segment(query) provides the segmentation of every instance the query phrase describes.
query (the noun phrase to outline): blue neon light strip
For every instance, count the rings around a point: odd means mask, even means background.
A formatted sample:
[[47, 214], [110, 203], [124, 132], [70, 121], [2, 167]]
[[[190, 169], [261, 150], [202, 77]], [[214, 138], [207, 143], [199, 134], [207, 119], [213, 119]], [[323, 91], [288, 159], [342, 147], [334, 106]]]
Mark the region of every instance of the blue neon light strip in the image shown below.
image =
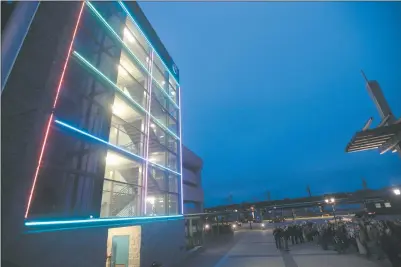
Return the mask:
[[86, 1], [87, 6], [91, 9], [91, 10], [101, 21], [113, 35], [122, 45], [125, 49], [135, 60], [142, 68], [142, 69], [148, 73], [159, 89], [169, 100], [178, 110], [180, 108], [179, 107], [171, 97], [160, 85], [151, 74], [149, 71], [136, 56], [128, 47], [120, 37], [107, 22], [95, 8], [90, 2]]
[[131, 156], [133, 158], [137, 160], [147, 161], [146, 160], [146, 159], [140, 156], [123, 149], [117, 146], [99, 138], [95, 136], [76, 128], [61, 121], [56, 119], [55, 122], [55, 123], [74, 131], [81, 134], [86, 136], [99, 142], [111, 147], [125, 155]]
[[165, 167], [155, 163], [153, 163], [140, 156], [123, 149], [117, 146], [99, 138], [86, 132], [76, 128], [66, 123], [56, 119], [55, 123], [74, 131], [78, 133], [86, 136], [97, 141], [113, 148], [124, 155], [127, 155], [137, 160], [148, 162], [151, 164], [168, 171], [177, 175], [181, 175], [181, 174]]
[[75, 51], [71, 54], [74, 56], [82, 63], [87, 67], [98, 75], [123, 97], [123, 99], [127, 104], [131, 106], [133, 105], [138, 108], [143, 112], [147, 114], [151, 117], [153, 122], [154, 122], [160, 127], [167, 132], [174, 138], [177, 140], [181, 139], [176, 135], [162, 123], [158, 120], [148, 111], [144, 109], [141, 105], [131, 98], [126, 95], [123, 90], [122, 90], [106, 76], [96, 68], [88, 61], [77, 52]]
[[111, 218], [107, 218], [89, 219], [71, 220], [49, 221], [27, 221], [25, 222], [25, 226], [48, 226], [52, 225], [73, 224], [86, 224], [91, 223], [106, 222], [113, 222], [146, 221], [158, 221], [166, 219], [179, 219], [183, 218], [183, 215], [172, 215], [170, 216], [166, 216], [144, 217], [131, 217]]
[[149, 160], [149, 164], [150, 164], [157, 167], [162, 169], [165, 170], [166, 170], [172, 173], [180, 176], [181, 174], [177, 172], [167, 168], [161, 165], [154, 163], [150, 161]]
[[147, 42], [149, 46], [151, 46], [154, 51], [159, 58], [160, 58], [162, 63], [176, 83], [179, 85], [179, 83], [175, 77], [167, 66], [162, 58], [149, 40], [145, 34], [142, 30], [140, 26], [133, 17], [130, 12], [123, 3], [122, 1], [118, 1], [118, 2], [122, 8], [126, 13], [131, 20], [137, 27]]
[[181, 215], [173, 215], [171, 216], [140, 217], [111, 218], [87, 219], [75, 219], [56, 221], [25, 221], [25, 233], [35, 233], [50, 232], [66, 230], [79, 229], [85, 229], [98, 227], [107, 228], [118, 227], [131, 226], [142, 225], [148, 223], [161, 222], [182, 220], [185, 217]]
[[111, 86], [127, 101], [128, 101], [135, 106], [145, 113], [147, 113], [147, 112], [141, 105], [131, 98], [126, 95], [123, 90], [122, 90], [106, 76], [101, 72], [97, 69], [88, 61], [77, 52], [75, 51], [73, 51], [73, 55], [83, 63], [89, 68], [93, 71], [98, 75], [100, 76]]

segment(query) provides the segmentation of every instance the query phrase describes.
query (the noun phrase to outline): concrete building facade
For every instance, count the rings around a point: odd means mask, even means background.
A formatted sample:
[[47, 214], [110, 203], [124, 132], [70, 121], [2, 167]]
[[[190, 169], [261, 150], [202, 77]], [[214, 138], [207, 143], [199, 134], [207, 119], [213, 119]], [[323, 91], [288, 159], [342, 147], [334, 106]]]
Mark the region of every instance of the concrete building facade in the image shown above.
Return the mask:
[[[34, 6], [25, 6], [28, 2], [18, 2], [20, 15], [27, 11], [31, 19], [19, 28], [9, 22], [4, 30], [12, 38], [10, 47], [20, 47], [11, 51], [8, 63], [7, 76], [2, 82], [2, 262], [6, 266], [126, 266], [150, 266], [153, 261], [161, 262], [165, 266], [174, 266], [185, 256], [185, 245], [183, 192], [195, 195], [188, 200], [197, 204], [203, 201], [198, 192], [185, 189], [183, 183], [179, 70], [136, 2], [86, 2], [41, 2]], [[192, 184], [200, 185], [196, 167], [201, 166], [197, 160], [195, 164], [188, 163], [194, 175], [188, 176]]]
[[202, 181], [201, 176], [203, 165], [202, 159], [189, 149], [183, 145], [183, 185], [184, 207], [184, 214], [188, 214], [203, 213], [204, 193], [202, 187]]

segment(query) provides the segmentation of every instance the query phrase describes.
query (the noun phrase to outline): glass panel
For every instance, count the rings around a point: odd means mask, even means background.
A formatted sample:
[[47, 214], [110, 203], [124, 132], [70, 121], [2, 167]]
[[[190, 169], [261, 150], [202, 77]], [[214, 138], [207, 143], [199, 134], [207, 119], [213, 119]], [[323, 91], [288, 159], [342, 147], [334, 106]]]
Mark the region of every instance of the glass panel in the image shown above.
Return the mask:
[[179, 144], [179, 141], [178, 141], [174, 138], [170, 136], [166, 136], [166, 145], [169, 150], [175, 153], [177, 153]]
[[174, 87], [170, 84], [169, 83], [168, 92], [168, 93], [173, 101], [178, 105], [179, 104], [178, 95], [176, 90], [175, 87]]
[[169, 151], [166, 147], [162, 146], [158, 146], [154, 145], [156, 146], [149, 147], [149, 162], [157, 164], [163, 166], [171, 170], [176, 171], [178, 170], [177, 165], [178, 161], [177, 160], [177, 156]]
[[173, 174], [169, 173], [168, 177], [169, 191], [170, 192], [174, 193], [178, 193], [179, 187], [179, 182], [180, 176]]
[[179, 200], [178, 195], [174, 194], [169, 194], [169, 215], [175, 215], [179, 214], [179, 210], [178, 212], [179, 207], [178, 198]]
[[154, 97], [152, 97], [151, 109], [151, 113], [155, 119], [156, 119], [162, 124], [167, 127], [168, 116], [166, 111]]
[[146, 107], [147, 95], [147, 80], [148, 74], [138, 68], [129, 58], [125, 52], [122, 51], [119, 64], [117, 67], [118, 69], [117, 86], [125, 91], [127, 95], [133, 99], [143, 107]]
[[[152, 75], [156, 83], [157, 81], [158, 85], [164, 89], [165, 89], [166, 85], [165, 79], [165, 75], [157, 66], [155, 59], [154, 59], [154, 63], [155, 63], [153, 67]], [[157, 56], [158, 55], [154, 54], [154, 58], [156, 58]], [[160, 91], [160, 88], [159, 89]]]
[[144, 157], [144, 147], [146, 143], [146, 136], [143, 131], [144, 125], [144, 121], [142, 117], [138, 117], [137, 119], [133, 119], [126, 121], [117, 116], [113, 116], [112, 118], [110, 131], [109, 142], [130, 152], [134, 154], [139, 156]]
[[148, 190], [148, 192], [146, 202], [146, 215], [149, 216], [158, 216], [167, 215], [166, 208], [166, 194], [159, 192], [151, 190]]
[[105, 181], [103, 187], [101, 213], [101, 217], [111, 217], [118, 216], [116, 217], [139, 216], [140, 214], [140, 209], [141, 191], [140, 186], [142, 182], [142, 177], [143, 163], [139, 163], [121, 156], [120, 155], [109, 150], [107, 153], [105, 160], [106, 167], [105, 168]]
[[[155, 142], [161, 144], [164, 148], [169, 150], [173, 153], [177, 153], [177, 145], [178, 143], [174, 137], [173, 137], [163, 129], [160, 127], [155, 123], [151, 122], [150, 127], [150, 142]], [[161, 151], [163, 150], [159, 150], [157, 151]]]
[[177, 121], [169, 117], [168, 120], [168, 129], [177, 135], [179, 134], [178, 126], [176, 122]]
[[151, 192], [168, 191], [167, 185], [167, 181], [166, 177], [167, 177], [166, 171], [160, 170], [156, 168], [149, 166], [148, 173], [147, 183], [148, 191], [148, 195], [150, 191]]
[[[116, 45], [126, 52], [127, 58], [134, 64], [142, 71], [146, 71], [147, 67], [147, 63], [149, 59], [148, 51], [150, 51], [146, 44], [145, 47], [141, 42], [142, 38], [141, 38], [139, 33], [136, 29], [136, 26], [131, 23], [124, 14], [125, 14], [119, 6], [114, 2], [110, 3], [104, 2], [91, 2], [91, 3], [105, 20], [112, 29], [121, 39], [124, 43], [126, 47], [121, 47], [123, 46], [119, 41], [114, 39], [114, 36], [107, 27], [105, 27], [103, 23], [95, 14], [91, 15], [96, 18], [98, 26], [102, 26], [107, 33], [114, 41]], [[128, 49], [130, 53], [126, 50]], [[118, 7], [118, 11], [116, 8]]]
[[[125, 22], [125, 25], [128, 31], [124, 32], [130, 40], [128, 42], [128, 46], [133, 49], [134, 54], [138, 55], [141, 61], [144, 65], [146, 65], [147, 59], [146, 61], [147, 52], [152, 50], [151, 49], [148, 44], [144, 37], [140, 32], [137, 26], [128, 18]], [[130, 34], [129, 38], [128, 34]]]
[[140, 216], [141, 188], [137, 186], [110, 180], [105, 180], [103, 185], [102, 200], [101, 209], [101, 213], [100, 217], [127, 217]]

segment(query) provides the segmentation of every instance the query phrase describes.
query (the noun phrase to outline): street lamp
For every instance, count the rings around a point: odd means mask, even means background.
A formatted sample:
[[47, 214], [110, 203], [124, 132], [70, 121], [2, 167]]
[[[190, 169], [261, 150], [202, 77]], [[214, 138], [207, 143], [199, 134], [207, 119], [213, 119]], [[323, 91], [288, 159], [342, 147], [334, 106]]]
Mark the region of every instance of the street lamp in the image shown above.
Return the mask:
[[401, 195], [401, 193], [400, 189], [397, 188], [393, 190], [394, 194], [398, 196], [399, 195]]
[[329, 198], [326, 198], [325, 201], [327, 204], [331, 204], [332, 205], [333, 215], [335, 222], [336, 222], [335, 207], [335, 198], [333, 197]]

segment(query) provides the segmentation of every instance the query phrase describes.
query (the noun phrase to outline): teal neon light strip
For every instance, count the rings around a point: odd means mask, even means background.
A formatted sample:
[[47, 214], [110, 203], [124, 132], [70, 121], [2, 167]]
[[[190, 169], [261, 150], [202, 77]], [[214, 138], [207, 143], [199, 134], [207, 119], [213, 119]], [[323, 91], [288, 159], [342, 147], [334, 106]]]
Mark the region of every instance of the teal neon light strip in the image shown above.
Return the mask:
[[174, 80], [177, 84], [179, 87], [179, 83], [175, 77], [167, 66], [162, 58], [149, 40], [142, 30], [140, 26], [135, 20], [129, 11], [126, 7], [122, 2], [123, 1], [118, 1], [118, 2], [122, 8], [126, 13], [131, 20], [137, 27], [147, 42], [149, 46], [151, 46], [154, 51], [158, 57], [159, 57], [165, 68], [166, 68], [170, 75]]
[[168, 216], [146, 217], [131, 217], [111, 218], [107, 218], [89, 219], [71, 220], [49, 221], [27, 221], [25, 222], [25, 226], [44, 226], [68, 224], [84, 224], [100, 222], [116, 222], [143, 221], [147, 220], [154, 221], [159, 221], [165, 219], [179, 219], [183, 218], [183, 215], [173, 215], [172, 216]]
[[102, 78], [121, 95], [124, 99], [125, 100], [129, 102], [142, 111], [142, 112], [147, 113], [147, 112], [141, 105], [131, 98], [126, 95], [123, 90], [122, 90], [106, 76], [101, 72], [97, 69], [88, 61], [77, 52], [73, 50], [73, 55], [83, 63], [87, 67], [98, 75]]
[[127, 155], [137, 160], [148, 161], [149, 163], [174, 174], [181, 176], [181, 174], [170, 169], [155, 163], [153, 163], [140, 156], [119, 147], [106, 141], [88, 133], [70, 125], [66, 123], [56, 119], [55, 122], [57, 124], [67, 128], [78, 133], [95, 140], [108, 146], [113, 148], [124, 155]]
[[140, 156], [128, 151], [121, 148], [117, 146], [99, 138], [86, 132], [72, 126], [59, 120], [55, 120], [55, 123], [76, 132], [88, 137], [97, 141], [113, 148], [125, 155], [128, 155], [137, 160], [147, 161], [146, 160], [146, 159]]
[[114, 30], [101, 15], [90, 2], [86, 1], [86, 4], [90, 9], [99, 19], [113, 35], [115, 39], [116, 39], [121, 43], [123, 47], [134, 59], [142, 68], [145, 71], [150, 75], [153, 81], [154, 81], [158, 88], [169, 100], [178, 110], [180, 108], [179, 107], [171, 97], [160, 85], [151, 74], [149, 71], [136, 56], [127, 46], [117, 33]]
[[79, 54], [79, 53], [75, 51], [71, 54], [74, 56], [82, 63], [88, 68], [95, 73], [111, 86], [112, 88], [118, 92], [123, 99], [128, 105], [137, 107], [139, 109], [144, 113], [149, 115], [156, 124], [167, 132], [173, 137], [177, 140], [181, 139], [169, 129], [146, 110], [138, 103], [134, 100], [126, 95], [123, 90], [122, 90], [106, 76], [92, 65], [92, 64]]
[[91, 219], [75, 219], [55, 221], [25, 221], [25, 233], [36, 233], [51, 232], [67, 230], [80, 229], [84, 229], [100, 227], [104, 228], [119, 227], [130, 226], [143, 225], [147, 223], [161, 222], [183, 220], [185, 216], [179, 215], [175, 215], [171, 216], [166, 216], [144, 217], [107, 218]]
[[181, 174], [177, 172], [167, 168], [161, 165], [154, 163], [150, 161], [149, 160], [149, 164], [155, 166], [164, 170], [166, 170], [170, 172], [179, 176], [181, 176]]

